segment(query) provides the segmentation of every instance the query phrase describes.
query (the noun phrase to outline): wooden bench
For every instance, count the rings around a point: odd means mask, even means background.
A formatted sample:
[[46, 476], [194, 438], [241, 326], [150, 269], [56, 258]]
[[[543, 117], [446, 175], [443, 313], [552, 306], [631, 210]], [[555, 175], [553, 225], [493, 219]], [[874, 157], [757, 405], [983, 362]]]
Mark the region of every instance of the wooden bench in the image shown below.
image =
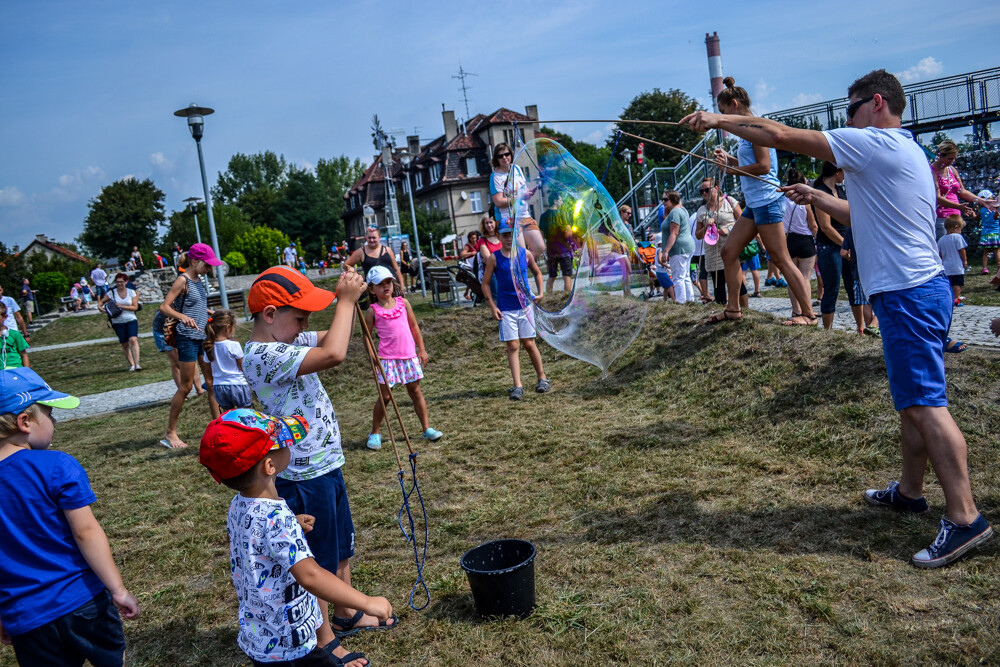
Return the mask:
[[[250, 320], [250, 315], [247, 308], [246, 297], [246, 292], [239, 290], [227, 291], [227, 295], [229, 304], [229, 309], [236, 313], [238, 308], [242, 309], [246, 320]], [[208, 295], [207, 305], [210, 310], [221, 308], [222, 304], [221, 294], [217, 293]]]
[[462, 286], [454, 280], [453, 274], [444, 266], [424, 267], [423, 272], [429, 288], [432, 293], [432, 304], [437, 307], [447, 307], [459, 305]]
[[58, 310], [61, 311], [70, 312], [71, 306], [77, 300], [69, 296], [59, 297], [59, 305]]

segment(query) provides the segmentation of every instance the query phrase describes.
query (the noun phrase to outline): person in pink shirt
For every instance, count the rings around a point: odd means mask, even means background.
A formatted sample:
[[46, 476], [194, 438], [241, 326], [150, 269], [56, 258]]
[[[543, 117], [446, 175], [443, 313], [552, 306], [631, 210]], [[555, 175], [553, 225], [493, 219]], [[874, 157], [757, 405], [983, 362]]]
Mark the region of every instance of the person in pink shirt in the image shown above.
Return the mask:
[[373, 426], [367, 442], [368, 449], [378, 450], [381, 446], [380, 430], [385, 414], [385, 407], [390, 401], [389, 386], [402, 383], [406, 388], [423, 431], [423, 438], [435, 442], [443, 436], [442, 432], [430, 427], [427, 406], [420, 387], [420, 381], [423, 377], [422, 366], [427, 364], [429, 360], [413, 310], [409, 302], [401, 296], [402, 288], [390, 270], [380, 265], [371, 268], [366, 277], [372, 301], [370, 308], [365, 311], [365, 321], [369, 331], [378, 334], [379, 341], [378, 350], [382, 371], [378, 376], [379, 389], [382, 395], [375, 403], [373, 411]]
[[984, 199], [965, 189], [957, 171], [952, 165], [959, 154], [957, 146], [952, 140], [945, 140], [937, 145], [937, 158], [931, 165], [937, 191], [936, 228], [936, 238], [939, 239], [945, 235], [945, 220], [950, 215], [972, 215], [973, 209], [962, 201], [970, 202], [983, 207], [988, 206], [995, 210], [996, 202]]

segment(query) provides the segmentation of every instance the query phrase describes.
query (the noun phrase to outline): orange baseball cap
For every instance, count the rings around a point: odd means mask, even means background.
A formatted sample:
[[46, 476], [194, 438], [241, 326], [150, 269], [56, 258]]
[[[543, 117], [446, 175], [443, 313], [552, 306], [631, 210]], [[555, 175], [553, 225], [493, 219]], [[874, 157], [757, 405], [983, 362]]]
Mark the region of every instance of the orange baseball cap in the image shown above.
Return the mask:
[[268, 269], [259, 275], [249, 290], [248, 303], [251, 314], [260, 313], [267, 305], [282, 306], [290, 306], [310, 312], [316, 312], [324, 309], [330, 305], [336, 296], [333, 292], [315, 287], [311, 281], [298, 271], [286, 266], [276, 266]]

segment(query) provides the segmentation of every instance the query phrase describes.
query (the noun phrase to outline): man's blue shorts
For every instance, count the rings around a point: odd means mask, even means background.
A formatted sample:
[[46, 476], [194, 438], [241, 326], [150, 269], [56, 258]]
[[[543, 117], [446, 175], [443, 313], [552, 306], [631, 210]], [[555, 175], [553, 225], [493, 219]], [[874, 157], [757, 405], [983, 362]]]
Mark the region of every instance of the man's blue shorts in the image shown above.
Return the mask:
[[878, 319], [891, 393], [896, 411], [915, 406], [947, 407], [944, 352], [953, 312], [953, 296], [948, 280], [943, 273], [918, 286], [902, 290], [878, 293], [869, 298]]
[[319, 566], [336, 573], [339, 563], [354, 556], [355, 531], [341, 468], [331, 472], [309, 480], [296, 481], [277, 478], [275, 482], [278, 494], [285, 500], [294, 514], [310, 514], [316, 518], [313, 530], [304, 534]]
[[747, 207], [743, 209], [742, 216], [753, 221], [758, 226], [783, 222], [784, 216], [784, 197], [780, 197], [764, 206], [754, 207]]

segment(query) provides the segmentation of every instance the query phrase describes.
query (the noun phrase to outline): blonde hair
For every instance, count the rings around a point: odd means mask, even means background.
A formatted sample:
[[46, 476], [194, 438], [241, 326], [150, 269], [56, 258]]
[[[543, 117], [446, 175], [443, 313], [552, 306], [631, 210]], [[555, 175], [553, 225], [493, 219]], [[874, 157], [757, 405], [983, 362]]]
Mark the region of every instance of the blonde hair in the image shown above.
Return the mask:
[[938, 157], [942, 157], [950, 155], [958, 155], [958, 148], [954, 141], [950, 140], [944, 140], [936, 146]]
[[206, 356], [210, 362], [215, 361], [214, 348], [217, 339], [220, 334], [228, 334], [231, 328], [235, 328], [237, 321], [236, 317], [232, 311], [224, 309], [217, 309], [209, 319], [205, 329], [206, 337], [204, 343], [204, 349]]
[[8, 413], [0, 414], [0, 440], [5, 440], [15, 435], [20, 432], [17, 422], [18, 414], [27, 414], [32, 421], [38, 421], [43, 414], [41, 408], [38, 403], [34, 403], [20, 413]]
[[495, 226], [494, 229], [494, 234], [496, 234], [499, 226], [497, 222], [488, 214], [484, 214], [480, 221], [480, 231], [481, 237], [486, 238], [489, 236], [486, 231], [485, 224], [488, 221], [493, 220]]

